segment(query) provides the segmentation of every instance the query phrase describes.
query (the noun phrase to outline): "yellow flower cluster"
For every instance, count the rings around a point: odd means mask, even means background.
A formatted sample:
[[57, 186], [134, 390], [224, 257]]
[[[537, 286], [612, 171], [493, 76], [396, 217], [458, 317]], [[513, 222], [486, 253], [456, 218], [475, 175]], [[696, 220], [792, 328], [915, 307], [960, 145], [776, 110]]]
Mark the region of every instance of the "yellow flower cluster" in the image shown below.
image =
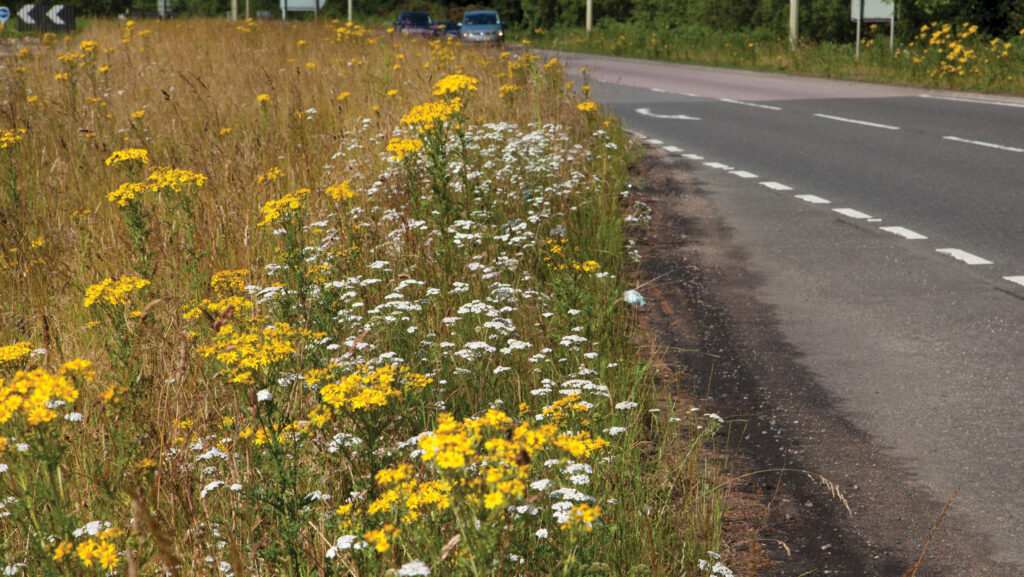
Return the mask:
[[255, 328], [245, 331], [238, 331], [233, 324], [227, 324], [220, 328], [212, 343], [197, 349], [200, 355], [207, 358], [212, 357], [227, 366], [230, 380], [239, 383], [249, 383], [252, 378], [252, 372], [264, 369], [296, 353], [297, 347], [293, 341], [299, 337], [313, 335], [308, 330], [297, 329], [286, 323], [278, 323], [261, 329]]
[[109, 166], [123, 162], [130, 161], [137, 161], [143, 164], [148, 164], [149, 162], [148, 151], [144, 149], [130, 148], [116, 151], [109, 157], [105, 161], [106, 165]]
[[466, 92], [476, 91], [478, 80], [470, 76], [459, 74], [454, 74], [445, 77], [434, 85], [433, 95], [438, 96], [446, 96], [450, 94], [460, 95]]
[[422, 481], [413, 478], [411, 465], [403, 464], [396, 468], [380, 470], [376, 475], [377, 483], [383, 490], [378, 498], [371, 502], [365, 511], [371, 515], [384, 512], [399, 513], [403, 524], [415, 522], [425, 514], [429, 514], [434, 511], [442, 511], [451, 508], [451, 484], [444, 480]]
[[58, 374], [51, 374], [41, 368], [29, 372], [19, 371], [7, 382], [0, 379], [0, 424], [7, 422], [20, 411], [25, 417], [28, 424], [32, 426], [51, 421], [59, 415], [51, 408], [51, 401], [60, 400], [71, 403], [78, 399], [79, 392], [65, 376]]
[[392, 161], [401, 161], [409, 155], [417, 152], [423, 148], [424, 144], [422, 140], [417, 139], [400, 138], [396, 137], [391, 139], [386, 148], [388, 152], [392, 153], [391, 158]]
[[174, 168], [168, 167], [162, 167], [156, 169], [147, 179], [148, 185], [152, 190], [156, 191], [164, 189], [169, 189], [175, 192], [182, 192], [184, 186], [191, 186], [201, 187], [205, 185], [208, 180], [207, 176], [184, 169]]
[[144, 193], [150, 190], [150, 187], [144, 183], [131, 182], [121, 184], [118, 188], [107, 195], [108, 201], [116, 203], [119, 207], [126, 207], [134, 200], [141, 197]]
[[136, 199], [148, 192], [158, 192], [165, 189], [172, 190], [179, 193], [183, 191], [183, 186], [190, 186], [203, 187], [208, 180], [206, 176], [188, 170], [168, 167], [160, 167], [153, 171], [144, 182], [134, 182], [121, 184], [118, 189], [108, 194], [107, 199], [121, 207], [126, 207], [131, 201]]
[[509, 504], [525, 494], [531, 468], [531, 454], [552, 445], [560, 447], [569, 446], [563, 439], [567, 436], [556, 437], [557, 429], [552, 423], [533, 427], [528, 422], [517, 425], [503, 412], [492, 409], [481, 417], [458, 421], [448, 414], [440, 415], [438, 425], [432, 433], [419, 439], [419, 448], [423, 451], [422, 460], [430, 463], [443, 474], [460, 479], [459, 486], [469, 491], [466, 497], [470, 502], [480, 504], [487, 510], [494, 510]]
[[355, 195], [354, 191], [352, 190], [348, 181], [328, 187], [325, 191], [326, 194], [336, 201], [343, 200], [347, 200], [353, 198]]
[[132, 276], [123, 276], [116, 281], [109, 278], [89, 287], [86, 291], [84, 302], [85, 307], [90, 307], [99, 300], [111, 305], [126, 304], [131, 293], [149, 285], [150, 281]]
[[[345, 409], [353, 411], [362, 411], [386, 406], [390, 399], [400, 397], [403, 389], [413, 388], [422, 389], [431, 383], [432, 379], [411, 371], [405, 366], [387, 366], [376, 368], [364, 366], [358, 370], [336, 381], [325, 385], [320, 391], [322, 402], [336, 409]], [[307, 382], [317, 382], [325, 377], [318, 370], [307, 375]], [[395, 388], [396, 383], [402, 388]]]
[[288, 193], [284, 197], [266, 202], [261, 209], [263, 216], [263, 220], [257, 226], [265, 226], [273, 223], [285, 215], [301, 209], [306, 195], [309, 193], [309, 189], [301, 189], [292, 193]]
[[113, 569], [119, 564], [119, 558], [116, 549], [113, 544], [104, 539], [96, 540], [92, 538], [78, 545], [76, 552], [83, 565], [90, 567], [95, 563], [104, 569], [109, 570]]
[[33, 349], [31, 343], [27, 342], [17, 342], [6, 346], [0, 346], [0, 366], [17, 363], [25, 359], [30, 354]]
[[259, 176], [257, 180], [257, 184], [262, 184], [265, 182], [272, 182], [276, 180], [285, 176], [284, 172], [278, 167], [273, 167], [265, 173]]
[[416, 106], [403, 116], [401, 123], [417, 129], [421, 133], [429, 131], [448, 120], [452, 116], [462, 110], [462, 104], [461, 99], [457, 97], [447, 101], [438, 101], [426, 103]]
[[248, 271], [243, 268], [238, 270], [223, 270], [216, 273], [212, 276], [210, 283], [211, 288], [219, 294], [224, 294], [241, 291], [243, 290], [245, 285], [244, 280], [248, 275]]
[[591, 101], [583, 101], [577, 105], [577, 109], [585, 113], [593, 113], [597, 112], [598, 108], [597, 104]]
[[0, 149], [5, 149], [11, 147], [21, 141], [26, 131], [23, 127], [19, 129], [0, 129]]

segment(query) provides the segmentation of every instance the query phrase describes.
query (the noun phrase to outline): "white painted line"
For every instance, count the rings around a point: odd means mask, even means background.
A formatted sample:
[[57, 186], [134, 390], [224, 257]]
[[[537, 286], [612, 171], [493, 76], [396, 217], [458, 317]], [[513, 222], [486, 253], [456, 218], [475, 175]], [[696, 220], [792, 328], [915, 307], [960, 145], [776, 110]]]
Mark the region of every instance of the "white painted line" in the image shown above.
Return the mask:
[[946, 248], [944, 249], [936, 249], [936, 252], [947, 255], [957, 260], [959, 260], [969, 265], [991, 265], [993, 262], [983, 258], [964, 251], [959, 249], [951, 248]]
[[780, 191], [786, 191], [793, 190], [792, 188], [786, 185], [777, 182], [771, 181], [766, 181], [759, 184], [770, 189]]
[[673, 153], [681, 153], [684, 151], [683, 150], [675, 146], [663, 146], [663, 149], [668, 152]]
[[663, 145], [664, 143], [663, 141], [655, 139], [648, 139], [647, 142], [652, 145], [659, 146]]
[[897, 235], [909, 240], [923, 240], [928, 238], [921, 234], [906, 228], [898, 226], [889, 226], [887, 227], [880, 227], [881, 230]]
[[694, 93], [683, 93], [684, 96], [686, 96], [694, 98], [703, 98], [699, 95]]
[[651, 88], [651, 91], [659, 93], [665, 93], [666, 91], [662, 89], [656, 88]]
[[829, 204], [832, 202], [816, 195], [810, 194], [803, 194], [799, 195], [795, 195], [795, 198], [814, 204]]
[[976, 99], [938, 96], [922, 94], [918, 96], [922, 98], [945, 100], [949, 101], [970, 103], [977, 104], [984, 104], [1017, 108], [1024, 108], [1024, 103], [1018, 103], [994, 100]]
[[727, 170], [732, 170], [733, 167], [721, 163], [715, 162], [705, 162], [704, 165], [714, 169]]
[[658, 114], [654, 113], [648, 108], [638, 108], [634, 111], [641, 115], [654, 118], [680, 120], [700, 120], [700, 118], [688, 116], [683, 114], [671, 115]]
[[813, 115], [816, 117], [854, 124], [890, 130], [899, 130], [900, 128], [896, 126], [882, 124], [846, 118], [817, 113]]
[[1008, 276], [1004, 278], [1003, 276], [1004, 280], [1024, 286], [1024, 276]]
[[760, 104], [742, 101], [724, 98], [721, 98], [720, 101], [735, 104], [759, 108], [776, 111], [781, 111], [782, 108], [774, 106]]
[[990, 148], [1011, 152], [1024, 153], [1024, 149], [1010, 146], [1006, 146], [987, 142], [970, 140], [961, 138], [954, 136], [944, 136], [943, 139], [955, 142], [965, 143]]
[[729, 173], [744, 179], [750, 179], [757, 178], [757, 175], [753, 173], [741, 170], [736, 170]]
[[871, 218], [866, 221], [872, 223], [882, 222], [882, 219], [880, 218]]
[[873, 218], [867, 214], [851, 208], [840, 208], [838, 209], [833, 209], [833, 211], [853, 219], [860, 219], [865, 220]]
[[688, 159], [695, 160], [699, 161], [704, 159], [705, 158], [699, 155], [695, 154], [690, 153], [692, 154], [684, 154], [683, 156]]

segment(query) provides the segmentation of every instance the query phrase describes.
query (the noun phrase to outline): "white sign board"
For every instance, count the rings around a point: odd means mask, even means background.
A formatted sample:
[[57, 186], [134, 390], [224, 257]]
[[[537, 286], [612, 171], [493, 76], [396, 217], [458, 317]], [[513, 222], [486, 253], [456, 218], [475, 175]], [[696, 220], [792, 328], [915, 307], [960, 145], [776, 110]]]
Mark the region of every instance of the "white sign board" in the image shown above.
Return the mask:
[[319, 0], [319, 7], [315, 6], [315, 0], [280, 0], [280, 5], [282, 13], [286, 11], [297, 12], [303, 11], [307, 12], [311, 12], [323, 9], [326, 0]]
[[861, 5], [863, 2], [863, 13], [865, 22], [888, 22], [894, 18], [895, 8], [895, 0], [851, 0], [851, 21], [855, 22], [860, 19], [861, 9]]

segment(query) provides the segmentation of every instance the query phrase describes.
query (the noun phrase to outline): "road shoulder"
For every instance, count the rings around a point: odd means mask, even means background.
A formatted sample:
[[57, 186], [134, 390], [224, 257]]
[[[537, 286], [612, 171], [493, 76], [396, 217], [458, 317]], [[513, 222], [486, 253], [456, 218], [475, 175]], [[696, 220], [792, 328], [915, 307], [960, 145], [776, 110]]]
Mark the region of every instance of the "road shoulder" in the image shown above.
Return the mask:
[[[638, 198], [650, 207], [651, 222], [640, 242], [644, 291], [649, 303], [642, 315], [663, 355], [692, 377], [689, 394], [708, 398], [709, 408], [729, 418], [731, 424], [721, 441], [733, 449], [738, 475], [760, 470], [734, 483], [740, 503], [756, 497], [763, 505], [763, 515], [745, 515], [747, 537], [734, 540], [735, 554], [755, 549], [772, 561], [757, 573], [765, 576], [805, 574], [898, 576], [914, 565], [945, 503], [935, 501], [914, 483], [886, 450], [845, 420], [811, 374], [800, 363], [800, 354], [780, 337], [773, 310], [757, 301], [758, 279], [749, 272], [745, 255], [731, 243], [730, 234], [716, 214], [712, 197], [689, 176], [682, 161], [653, 148], [637, 166]], [[1017, 569], [987, 561], [991, 547], [956, 516], [955, 504], [931, 538], [919, 575], [1013, 575]]]

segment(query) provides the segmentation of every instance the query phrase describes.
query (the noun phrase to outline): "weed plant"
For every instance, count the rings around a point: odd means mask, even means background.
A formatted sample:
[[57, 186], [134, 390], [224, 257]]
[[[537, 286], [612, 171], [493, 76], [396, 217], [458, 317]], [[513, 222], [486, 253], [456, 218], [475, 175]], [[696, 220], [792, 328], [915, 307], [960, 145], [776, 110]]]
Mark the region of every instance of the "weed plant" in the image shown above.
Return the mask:
[[588, 34], [582, 29], [538, 30], [522, 35], [522, 39], [538, 47], [676, 62], [759, 70], [787, 72], [824, 77], [921, 86], [933, 88], [1024, 95], [1024, 29], [1014, 38], [992, 38], [979, 33], [978, 27], [969, 23], [947, 24], [935, 22], [922, 26], [908, 42], [898, 44], [890, 51], [887, 26], [871, 25], [866, 28], [859, 58], [855, 58], [855, 44], [802, 43], [793, 51], [787, 40], [763, 29], [746, 32], [723, 32], [695, 26], [658, 29], [605, 21]]
[[647, 361], [634, 348], [635, 320], [623, 298], [628, 247], [622, 220], [632, 148], [619, 125], [573, 90], [560, 65], [537, 58], [367, 30], [358, 26], [188, 20], [164, 23], [97, 21], [76, 37], [49, 37], [0, 64], [0, 492], [0, 563], [5, 575], [661, 575], [721, 571], [706, 554], [721, 547], [722, 500], [703, 450], [721, 421], [716, 416], [653, 406]]

